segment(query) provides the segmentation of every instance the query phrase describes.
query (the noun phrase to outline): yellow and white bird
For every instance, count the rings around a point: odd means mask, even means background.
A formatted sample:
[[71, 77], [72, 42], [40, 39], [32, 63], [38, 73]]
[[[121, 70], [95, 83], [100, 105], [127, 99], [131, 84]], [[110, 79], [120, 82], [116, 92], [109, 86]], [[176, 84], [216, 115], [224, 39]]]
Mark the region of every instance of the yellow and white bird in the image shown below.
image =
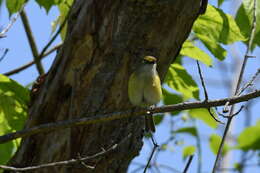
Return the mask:
[[[161, 84], [160, 78], [156, 69], [157, 64], [157, 60], [155, 57], [151, 56], [145, 56], [143, 59], [141, 66], [134, 71], [131, 75], [129, 79], [128, 86], [128, 94], [130, 102], [135, 106], [144, 107], [142, 108], [147, 108], [154, 105], [160, 101], [162, 97], [162, 93]], [[148, 114], [145, 117], [145, 131], [148, 132], [155, 132], [155, 127], [152, 115]]]

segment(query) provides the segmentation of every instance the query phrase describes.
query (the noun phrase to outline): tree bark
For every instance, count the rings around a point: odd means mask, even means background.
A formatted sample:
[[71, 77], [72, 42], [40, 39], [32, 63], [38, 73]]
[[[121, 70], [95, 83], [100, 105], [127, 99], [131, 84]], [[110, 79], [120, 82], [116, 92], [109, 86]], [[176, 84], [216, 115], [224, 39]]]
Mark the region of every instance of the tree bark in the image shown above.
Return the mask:
[[[122, 0], [76, 0], [72, 7], [68, 23], [67, 35], [62, 48], [59, 52], [40, 90], [29, 111], [29, 117], [25, 128], [45, 123], [87, 116], [94, 116], [98, 113], [107, 113], [131, 109], [132, 107], [128, 99], [127, 90], [128, 78], [144, 55], [151, 55], [158, 58], [158, 72], [163, 80], [169, 66], [175, 59], [183, 43], [189, 34], [193, 23], [198, 16], [200, 5], [200, 0]], [[22, 140], [20, 148], [10, 163], [12, 166], [23, 167], [64, 160], [92, 155], [119, 142], [131, 132], [132, 136], [114, 151], [109, 153], [103, 157], [92, 160], [85, 164], [95, 166], [94, 170], [88, 169], [81, 164], [40, 169], [32, 172], [98, 172], [103, 173], [126, 172], [129, 164], [134, 157], [138, 155], [142, 145], [144, 120], [142, 116], [119, 120], [105, 123], [66, 129], [48, 133], [35, 135]]]

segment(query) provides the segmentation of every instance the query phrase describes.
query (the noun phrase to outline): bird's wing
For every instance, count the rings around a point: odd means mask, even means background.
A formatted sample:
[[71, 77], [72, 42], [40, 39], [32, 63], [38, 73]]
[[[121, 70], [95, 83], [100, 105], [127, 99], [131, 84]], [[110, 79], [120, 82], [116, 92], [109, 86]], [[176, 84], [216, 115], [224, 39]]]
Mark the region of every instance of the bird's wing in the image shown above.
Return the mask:
[[161, 100], [162, 96], [161, 84], [160, 79], [158, 75], [154, 75], [156, 76], [152, 76], [152, 80], [148, 80], [152, 83], [147, 83], [143, 86], [145, 86], [144, 91], [144, 95], [145, 101], [149, 103], [151, 105], [153, 105], [157, 103]]
[[128, 86], [128, 93], [129, 99], [132, 104], [136, 106], [140, 106], [142, 104], [143, 98], [143, 88], [144, 82], [142, 80], [138, 80], [138, 74], [137, 76], [135, 72], [133, 73], [132, 74], [129, 79]]

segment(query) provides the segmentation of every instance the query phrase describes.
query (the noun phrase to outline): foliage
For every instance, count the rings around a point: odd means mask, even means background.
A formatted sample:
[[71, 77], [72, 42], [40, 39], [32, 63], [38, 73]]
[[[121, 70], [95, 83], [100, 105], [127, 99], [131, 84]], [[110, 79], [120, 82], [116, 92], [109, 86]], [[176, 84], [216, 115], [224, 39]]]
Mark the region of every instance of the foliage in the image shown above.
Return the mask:
[[256, 124], [256, 125], [246, 128], [242, 131], [238, 137], [238, 145], [234, 148], [245, 150], [243, 151], [254, 150], [260, 150], [260, 119]]
[[[204, 108], [199, 108], [201, 109], [195, 109], [189, 110], [189, 112], [190, 116], [199, 120], [200, 120], [210, 127], [213, 128], [217, 128], [218, 124], [218, 122], [216, 122], [210, 114], [208, 110]], [[211, 110], [212, 114], [216, 117], [217, 116], [211, 108]]]
[[[237, 13], [236, 17], [236, 21], [242, 33], [247, 39], [245, 42], [247, 45], [253, 22], [253, 0], [243, 0], [243, 1]], [[260, 44], [260, 24], [259, 20], [260, 16], [260, 0], [257, 0], [256, 15], [257, 13], [256, 20], [257, 18], [256, 25], [256, 33], [253, 42], [253, 48], [252, 46], [253, 50], [257, 44], [258, 47]]]
[[193, 155], [196, 151], [196, 150], [195, 146], [189, 145], [191, 146], [188, 146], [184, 147], [183, 152], [183, 158], [184, 160], [189, 156]]
[[186, 133], [191, 135], [195, 137], [198, 136], [197, 128], [193, 127], [183, 127], [185, 128], [181, 128], [175, 131], [174, 133]]
[[[244, 1], [239, 10], [235, 19], [230, 15], [225, 13], [219, 8], [209, 5], [205, 14], [201, 16], [195, 21], [191, 35], [189, 39], [185, 41], [179, 55], [183, 57], [187, 56], [201, 62], [210, 67], [214, 66], [212, 57], [216, 58], [221, 61], [226, 58], [227, 52], [224, 45], [232, 44], [236, 42], [243, 42], [247, 44], [249, 35], [252, 27], [252, 15], [253, 1], [248, 0]], [[163, 92], [164, 96], [164, 104], [174, 104], [179, 101], [179, 103], [189, 99], [199, 99], [199, 89], [197, 84], [188, 73], [183, 67], [180, 60], [176, 63], [171, 65], [165, 80], [166, 86], [172, 89]], [[244, 130], [238, 138], [238, 142], [237, 149], [248, 150], [259, 150], [259, 137], [257, 131], [260, 131], [258, 122], [258, 126], [250, 127]], [[193, 109], [188, 111], [188, 115], [193, 118], [200, 120], [210, 127], [214, 129], [218, 128], [218, 123], [212, 118], [207, 109]], [[221, 137], [213, 133], [208, 140], [211, 151], [216, 155], [220, 144]], [[189, 134], [195, 138], [198, 136], [198, 130], [196, 126], [191, 127], [181, 127], [173, 132], [174, 134], [181, 133]], [[253, 44], [255, 45], [259, 45], [260, 32], [259, 21], [257, 24], [256, 35]], [[193, 146], [183, 149], [183, 157], [190, 150], [192, 150]], [[224, 145], [223, 154], [226, 154], [231, 147]], [[216, 117], [218, 116], [213, 109], [211, 109], [212, 114]], [[219, 0], [218, 4], [220, 7], [224, 0]], [[174, 112], [171, 114], [176, 115], [184, 112]], [[206, 51], [202, 50], [200, 47], [206, 47]], [[257, 7], [257, 16], [259, 13], [259, 7]], [[179, 93], [177, 96], [172, 90], [173, 90]], [[258, 0], [258, 6], [260, 5], [260, 1]], [[248, 140], [248, 136], [250, 136], [250, 140]], [[197, 45], [201, 46], [197, 47]]]
[[220, 60], [224, 60], [226, 56], [226, 50], [220, 45], [223, 44], [229, 44], [233, 43], [237, 41], [244, 41], [245, 39], [241, 33], [240, 30], [232, 16], [229, 15], [224, 13], [221, 9], [216, 8], [210, 5], [208, 5], [207, 12], [203, 15], [198, 18], [194, 24], [193, 29], [193, 30], [195, 34], [199, 39], [208, 49], [214, 56]]
[[[189, 57], [202, 63], [209, 67], [214, 68], [214, 61], [221, 61], [225, 60], [227, 54], [226, 45], [232, 44], [237, 42], [241, 42], [247, 45], [253, 22], [253, 0], [243, 0], [243, 1], [234, 19], [231, 15], [227, 14], [220, 8], [225, 0], [218, 0], [217, 2], [219, 9], [209, 4], [205, 14], [200, 16], [193, 25], [191, 36], [184, 43], [180, 52], [180, 58], [178, 62], [171, 65], [164, 81], [163, 96], [163, 104], [167, 105], [179, 103], [193, 99], [200, 100], [199, 96], [200, 90], [197, 83], [200, 81], [195, 81], [182, 64], [183, 57]], [[0, 135], [1, 135], [21, 129], [26, 118], [26, 112], [29, 99], [29, 95], [28, 90], [6, 76], [0, 75]], [[253, 150], [259, 152], [260, 140], [260, 121], [258, 121], [255, 126], [247, 127], [238, 137], [238, 143], [234, 148], [245, 151]], [[47, 14], [53, 6], [58, 8], [60, 13], [56, 20], [52, 22], [52, 33], [54, 33], [61, 24], [65, 21], [71, 6], [74, 0], [34, 0], [40, 7], [44, 8]], [[200, 109], [194, 109], [187, 111], [177, 111], [171, 112], [172, 118], [174, 118], [181, 114], [188, 114], [188, 123], [199, 120], [214, 130], [218, 128], [218, 123], [213, 119], [207, 109], [202, 108]], [[20, 140], [14, 141], [0, 145], [0, 164], [6, 163], [16, 150]], [[198, 127], [194, 126], [186, 126], [184, 125], [175, 129], [172, 134], [187, 134], [194, 138], [199, 138], [199, 132]], [[28, 0], [6, 0], [6, 5], [10, 16], [20, 10]], [[253, 46], [252, 51], [255, 47], [260, 45], [260, 0], [257, 0], [257, 12], [256, 33], [253, 42]], [[214, 133], [208, 139], [209, 146], [212, 152], [216, 154], [221, 140], [220, 136]], [[183, 148], [183, 159], [198, 152], [193, 145], [189, 145]], [[155, 123], [160, 124], [164, 118], [164, 114], [155, 116]], [[64, 40], [66, 32], [66, 24], [61, 33], [61, 38]], [[223, 151], [225, 155], [231, 147], [225, 145]], [[163, 144], [162, 149], [168, 148], [166, 144]], [[211, 110], [215, 117], [218, 115], [212, 110]]]
[[6, 6], [9, 12], [10, 17], [13, 13], [14, 13], [18, 12], [27, 1], [25, 0], [6, 0]]
[[180, 55], [189, 57], [193, 58], [202, 62], [206, 65], [208, 66], [212, 66], [212, 60], [209, 55], [202, 50], [198, 47], [196, 47], [190, 40], [186, 40], [188, 41], [185, 41], [180, 52]]
[[192, 98], [199, 99], [199, 90], [197, 85], [190, 75], [189, 75], [184, 67], [179, 64], [172, 64], [168, 70], [165, 81], [169, 87], [182, 94], [185, 101], [186, 100]]
[[[181, 95], [170, 92], [163, 88], [163, 103], [166, 105], [175, 104], [183, 102], [183, 97]], [[172, 114], [170, 115], [176, 115], [180, 113], [180, 111], [175, 111], [170, 113]]]
[[[213, 134], [210, 136], [209, 143], [211, 151], [215, 154], [217, 154], [218, 150], [219, 147], [221, 142], [221, 138], [220, 136], [216, 134]], [[226, 154], [229, 148], [228, 145], [224, 144], [223, 151], [222, 151], [224, 155]]]
[[[22, 129], [27, 115], [27, 106], [29, 102], [29, 93], [27, 89], [20, 85], [16, 82], [3, 75], [0, 75], [0, 135], [1, 135], [12, 132]], [[18, 139], [4, 144], [0, 144], [0, 164], [3, 164], [7, 162], [15, 152], [16, 151], [18, 146], [19, 146], [20, 140]]]

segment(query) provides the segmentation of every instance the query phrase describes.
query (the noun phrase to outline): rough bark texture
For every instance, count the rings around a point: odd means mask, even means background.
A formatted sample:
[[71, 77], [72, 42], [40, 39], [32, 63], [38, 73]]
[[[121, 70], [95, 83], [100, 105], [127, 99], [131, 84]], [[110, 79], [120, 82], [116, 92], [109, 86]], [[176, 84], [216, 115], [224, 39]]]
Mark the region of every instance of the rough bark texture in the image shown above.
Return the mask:
[[[153, 55], [159, 59], [158, 70], [160, 75], [163, 79], [169, 66], [174, 60], [191, 29], [193, 22], [197, 18], [200, 4], [200, 0], [122, 0], [76, 0], [72, 8], [69, 20], [68, 33], [63, 47], [58, 54], [35, 101], [30, 108], [28, 121], [26, 127], [31, 127], [39, 124], [75, 118], [85, 116], [95, 116], [95, 113], [107, 113], [131, 108], [127, 94], [127, 85], [129, 76], [144, 55]], [[144, 117], [137, 117], [98, 124], [62, 130], [54, 132], [32, 136], [23, 140], [20, 149], [12, 160], [11, 165], [21, 167], [63, 160], [94, 154], [120, 141], [131, 132], [133, 136], [114, 152], [108, 154], [104, 157], [96, 159], [86, 164], [96, 166], [95, 170], [89, 170], [81, 164], [43, 169], [33, 172], [98, 172], [102, 173], [109, 172], [126, 172], [130, 162], [139, 152], [142, 146]]]

